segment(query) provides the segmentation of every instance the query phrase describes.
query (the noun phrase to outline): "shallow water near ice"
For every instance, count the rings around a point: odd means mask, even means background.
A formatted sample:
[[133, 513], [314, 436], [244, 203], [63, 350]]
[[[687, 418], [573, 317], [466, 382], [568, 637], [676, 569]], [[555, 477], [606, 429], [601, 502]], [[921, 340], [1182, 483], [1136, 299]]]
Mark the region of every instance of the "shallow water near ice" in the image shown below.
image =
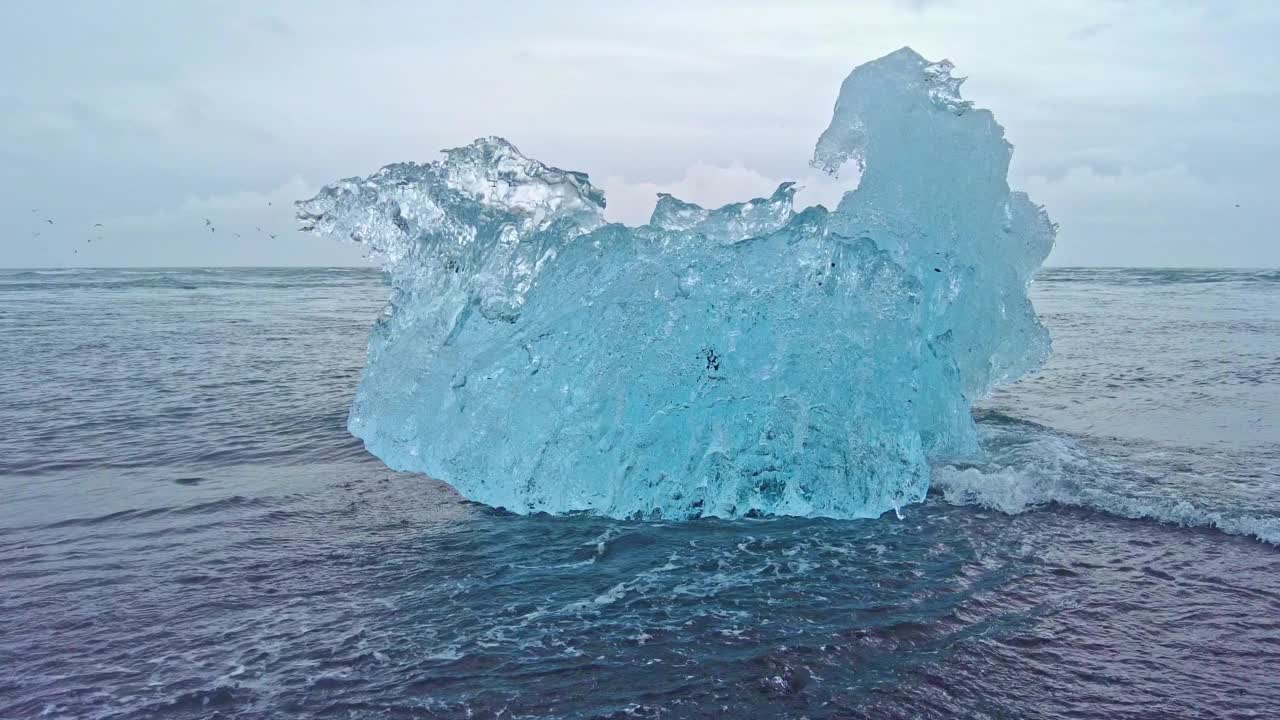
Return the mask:
[[934, 467], [934, 486], [925, 502], [875, 520], [771, 519], [658, 523], [503, 513], [466, 502], [436, 480], [389, 472], [345, 431], [347, 411], [365, 358], [368, 323], [388, 294], [382, 274], [369, 270], [204, 270], [0, 271], [0, 641], [0, 717], [150, 718], [693, 717], [1041, 718], [1274, 717], [1280, 713], [1280, 498], [1280, 272], [1053, 269], [1040, 273], [1031, 294], [1054, 339], [1056, 353], [1042, 371], [998, 392], [975, 411], [984, 455], [973, 464]]

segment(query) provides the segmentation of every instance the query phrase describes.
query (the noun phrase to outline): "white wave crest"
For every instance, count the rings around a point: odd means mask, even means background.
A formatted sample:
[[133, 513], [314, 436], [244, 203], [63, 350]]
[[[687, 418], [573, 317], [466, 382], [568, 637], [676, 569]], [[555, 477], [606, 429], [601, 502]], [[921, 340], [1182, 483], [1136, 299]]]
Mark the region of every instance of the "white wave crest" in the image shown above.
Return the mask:
[[980, 425], [984, 455], [981, 464], [936, 465], [932, 470], [932, 485], [947, 503], [978, 506], [1008, 514], [1018, 514], [1053, 504], [1088, 509], [1130, 519], [1146, 519], [1187, 527], [1212, 528], [1228, 534], [1247, 536], [1280, 547], [1280, 516], [1256, 508], [1232, 507], [1229, 496], [1218, 498], [1186, 492], [1177, 479], [1162, 475], [1159, 469], [1133, 467], [1104, 456], [1069, 437], [1028, 423]]

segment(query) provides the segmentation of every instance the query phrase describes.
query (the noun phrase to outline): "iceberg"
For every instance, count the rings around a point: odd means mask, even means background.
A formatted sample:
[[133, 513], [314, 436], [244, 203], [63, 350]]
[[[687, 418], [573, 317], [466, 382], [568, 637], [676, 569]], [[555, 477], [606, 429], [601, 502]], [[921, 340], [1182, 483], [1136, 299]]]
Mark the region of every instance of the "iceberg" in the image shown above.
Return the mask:
[[817, 142], [812, 164], [833, 173], [854, 162], [861, 177], [835, 208], [794, 209], [795, 185], [785, 182], [770, 196], [710, 209], [662, 194], [648, 224], [634, 228], [605, 222], [605, 198], [585, 174], [543, 165], [496, 136], [445, 152], [439, 162], [392, 164], [367, 177], [337, 181], [296, 206], [303, 230], [363, 243], [389, 274], [392, 298], [371, 330], [367, 363], [349, 416], [349, 430], [390, 468], [441, 478], [470, 499], [518, 513], [586, 511], [619, 518], [733, 517], [774, 514], [847, 518], [874, 517], [925, 498], [932, 461], [970, 456], [978, 449], [971, 404], [986, 393], [1039, 367], [1050, 354], [1049, 337], [1027, 297], [1028, 284], [1053, 245], [1055, 229], [1043, 209], [1006, 184], [1012, 148], [991, 113], [962, 100], [950, 62], [931, 62], [907, 47], [854, 69], [841, 86], [830, 125]]

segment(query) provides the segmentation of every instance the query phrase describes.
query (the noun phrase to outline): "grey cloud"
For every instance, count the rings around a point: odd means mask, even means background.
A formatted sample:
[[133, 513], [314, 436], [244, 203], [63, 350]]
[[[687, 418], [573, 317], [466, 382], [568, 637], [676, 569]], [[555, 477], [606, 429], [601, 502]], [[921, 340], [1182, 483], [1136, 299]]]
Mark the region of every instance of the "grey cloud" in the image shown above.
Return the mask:
[[[283, 234], [293, 225], [287, 207], [253, 205], [258, 200], [340, 177], [364, 175], [391, 161], [434, 159], [437, 151], [489, 134], [504, 134], [525, 152], [554, 165], [586, 171], [612, 193], [629, 221], [645, 216], [655, 189], [687, 193], [693, 201], [721, 202], [729, 187], [764, 193], [775, 180], [805, 178], [813, 141], [827, 122], [838, 84], [853, 66], [904, 45], [957, 62], [969, 98], [994, 111], [1017, 149], [1010, 181], [1046, 205], [1063, 230], [1051, 263], [1280, 266], [1267, 209], [1280, 143], [1271, 127], [1280, 108], [1280, 55], [1270, 48], [1280, 28], [1280, 4], [1089, 0], [1081, 3], [970, 2], [661, 2], [648, 6], [590, 3], [528, 3], [363, 5], [285, 0], [266, 14], [254, 4], [142, 1], [125, 4], [18, 4], [0, 27], [0, 217], [0, 264], [63, 265], [74, 238], [51, 233], [39, 247], [26, 242], [30, 207], [49, 208], [73, 224], [105, 217], [136, 219], [97, 264], [320, 263], [358, 259], [351, 249]], [[187, 215], [216, 211], [227, 226], [270, 225], [282, 242], [207, 245]]]

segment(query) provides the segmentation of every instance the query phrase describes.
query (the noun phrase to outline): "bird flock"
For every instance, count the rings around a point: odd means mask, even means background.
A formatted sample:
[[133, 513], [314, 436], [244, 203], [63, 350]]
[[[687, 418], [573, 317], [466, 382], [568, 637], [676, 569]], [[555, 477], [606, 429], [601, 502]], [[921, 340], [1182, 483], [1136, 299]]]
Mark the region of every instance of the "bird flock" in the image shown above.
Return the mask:
[[[106, 230], [105, 224], [101, 222], [95, 222], [89, 227], [90, 235], [84, 239], [86, 244], [91, 244], [96, 240], [101, 241]], [[45, 224], [57, 227], [54, 218], [40, 217], [40, 212], [38, 208], [32, 208], [30, 212], [35, 215]], [[217, 229], [212, 220], [208, 218], [203, 218], [203, 227], [212, 234], [216, 234]], [[277, 239], [278, 235], [274, 233], [264, 233], [260, 226], [255, 226], [255, 233], [260, 236], [265, 235], [272, 240]], [[37, 230], [32, 232], [32, 239], [42, 238], [42, 232]], [[242, 234], [234, 231], [232, 235], [237, 238], [242, 238]], [[79, 247], [72, 247], [72, 253], [78, 255]], [[273, 202], [267, 202], [267, 206], [273, 206]]]
[[[203, 221], [206, 228], [212, 233], [216, 233], [216, 228], [209, 218], [204, 218]], [[259, 235], [263, 234], [261, 227], [255, 225], [255, 230]], [[272, 239], [276, 239], [278, 235], [267, 233], [268, 237]], [[239, 233], [233, 232], [232, 235], [237, 238], [241, 238], [243, 236]], [[271, 206], [272, 202], [268, 202], [267, 205]]]

